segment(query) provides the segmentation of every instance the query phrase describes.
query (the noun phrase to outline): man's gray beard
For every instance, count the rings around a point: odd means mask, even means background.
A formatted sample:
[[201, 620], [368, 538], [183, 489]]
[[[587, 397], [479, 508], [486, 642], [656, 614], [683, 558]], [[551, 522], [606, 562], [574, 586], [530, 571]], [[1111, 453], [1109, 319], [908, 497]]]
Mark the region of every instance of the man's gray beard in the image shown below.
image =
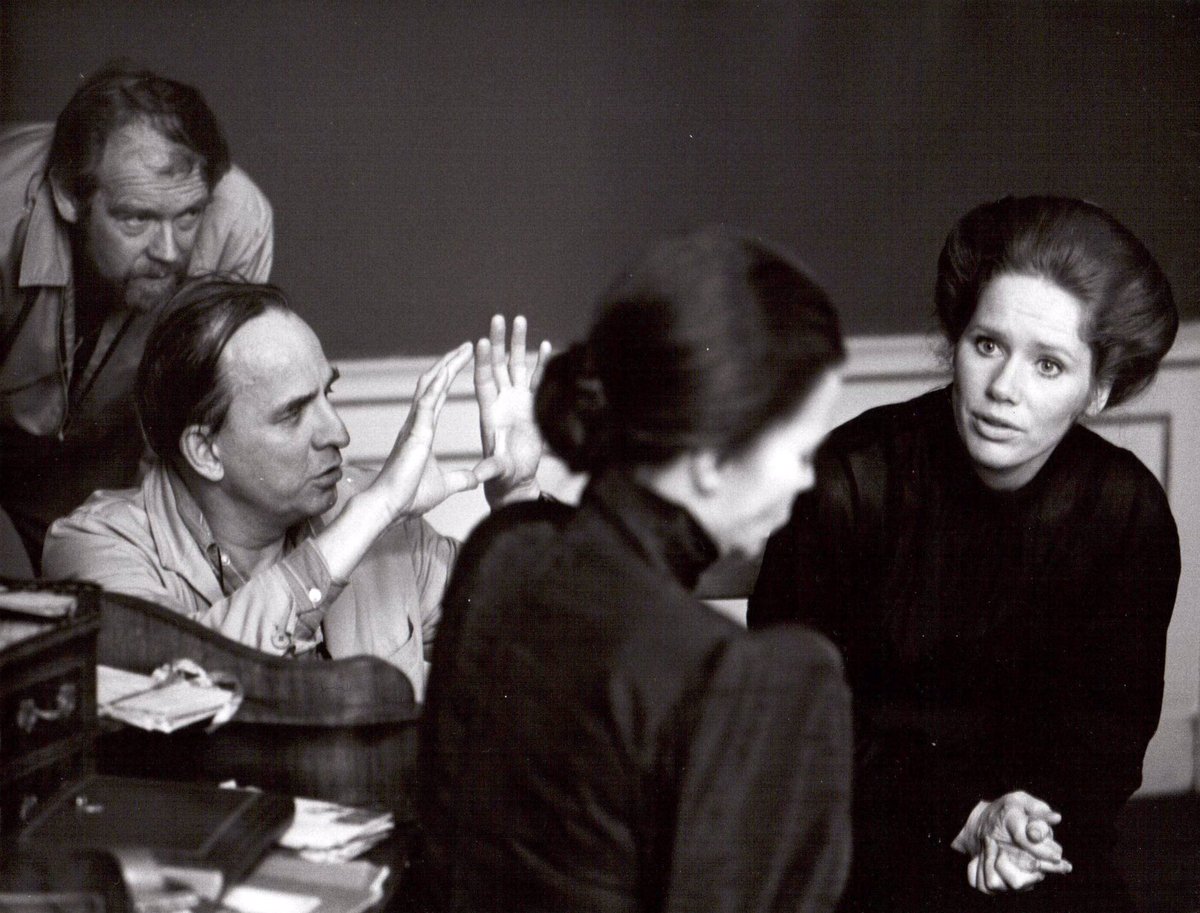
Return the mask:
[[144, 284], [139, 283], [135, 280], [129, 280], [124, 284], [122, 299], [125, 307], [131, 311], [148, 312], [153, 311], [162, 307], [171, 299], [182, 283], [183, 273], [171, 275], [172, 281], [165, 291], [156, 291], [152, 293]]

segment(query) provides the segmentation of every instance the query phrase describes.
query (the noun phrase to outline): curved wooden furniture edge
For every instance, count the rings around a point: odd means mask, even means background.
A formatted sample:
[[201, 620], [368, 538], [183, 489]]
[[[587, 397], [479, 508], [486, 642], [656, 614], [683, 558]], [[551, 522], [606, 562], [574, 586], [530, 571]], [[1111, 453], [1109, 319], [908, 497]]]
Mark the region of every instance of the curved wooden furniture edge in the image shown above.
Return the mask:
[[247, 723], [340, 727], [414, 722], [421, 714], [411, 684], [402, 671], [377, 657], [363, 656], [334, 660], [299, 660], [269, 655], [230, 639], [163, 606], [128, 595], [106, 592], [101, 595], [101, 622], [98, 650], [98, 663], [145, 673], [181, 657], [192, 659], [208, 672], [227, 672], [241, 683], [245, 697], [235, 719]]

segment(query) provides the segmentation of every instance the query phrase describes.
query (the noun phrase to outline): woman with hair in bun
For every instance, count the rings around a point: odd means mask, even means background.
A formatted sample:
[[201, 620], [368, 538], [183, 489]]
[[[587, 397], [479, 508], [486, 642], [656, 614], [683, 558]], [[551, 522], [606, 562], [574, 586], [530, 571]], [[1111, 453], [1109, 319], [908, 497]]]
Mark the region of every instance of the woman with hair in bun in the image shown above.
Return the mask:
[[1169, 284], [1147, 249], [1109, 214], [1077, 199], [1010, 197], [972, 209], [951, 231], [939, 259], [935, 298], [940, 323], [953, 352], [953, 383], [914, 400], [868, 411], [835, 431], [821, 451], [818, 486], [798, 499], [792, 519], [769, 545], [748, 614], [752, 629], [781, 620], [808, 622], [841, 646], [854, 696], [856, 744], [853, 868], [841, 909], [960, 911], [1006, 902], [1022, 910], [1120, 911], [1130, 903], [1112, 858], [1117, 814], [1140, 782], [1143, 755], [1160, 713], [1166, 638], [1181, 564], [1177, 531], [1164, 491], [1137, 458], [1077, 423], [1142, 391], [1173, 341], [1178, 321]]
[[848, 864], [849, 704], [838, 656], [825, 639], [796, 626], [753, 635], [691, 595], [699, 573], [722, 554], [756, 555], [786, 518], [796, 494], [813, 484], [813, 461], [838, 386], [843, 350], [837, 317], [824, 292], [791, 260], [749, 236], [711, 229], [665, 242], [617, 280], [604, 296], [587, 340], [550, 361], [536, 399], [536, 418], [550, 447], [573, 469], [591, 476], [578, 508], [541, 502], [495, 514], [471, 534], [446, 595], [421, 734], [421, 819], [427, 835], [420, 876], [431, 909], [525, 911], [818, 911], [833, 908]]

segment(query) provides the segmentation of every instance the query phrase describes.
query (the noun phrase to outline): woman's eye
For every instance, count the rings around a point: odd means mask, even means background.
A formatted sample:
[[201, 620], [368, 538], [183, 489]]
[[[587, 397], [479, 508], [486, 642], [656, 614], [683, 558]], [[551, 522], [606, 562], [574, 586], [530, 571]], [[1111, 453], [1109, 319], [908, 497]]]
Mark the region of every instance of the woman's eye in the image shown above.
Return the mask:
[[997, 345], [994, 340], [987, 337], [978, 337], [975, 342], [975, 347], [980, 354], [987, 355], [991, 355], [996, 353], [998, 349]]
[[1049, 377], [1054, 377], [1062, 373], [1062, 365], [1055, 360], [1047, 358], [1042, 358], [1037, 363], [1037, 370], [1042, 376]]

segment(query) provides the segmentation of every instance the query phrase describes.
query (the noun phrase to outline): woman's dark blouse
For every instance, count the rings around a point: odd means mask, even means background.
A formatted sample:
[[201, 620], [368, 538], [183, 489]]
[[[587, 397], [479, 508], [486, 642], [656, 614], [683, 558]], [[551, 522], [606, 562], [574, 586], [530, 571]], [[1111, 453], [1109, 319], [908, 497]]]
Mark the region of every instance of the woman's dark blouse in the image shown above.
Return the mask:
[[850, 708], [837, 653], [825, 639], [793, 625], [754, 635], [699, 602], [688, 592], [715, 555], [714, 547], [688, 514], [614, 472], [591, 483], [578, 510], [543, 502], [507, 508], [483, 522], [464, 547], [446, 595], [420, 736], [421, 817], [428, 836], [418, 876], [434, 909], [525, 911], [812, 911], [832, 909], [844, 881], [849, 849]]
[[[1095, 888], [1107, 881], [1115, 815], [1140, 781], [1143, 752], [1158, 723], [1162, 694], [1165, 641], [1180, 572], [1178, 535], [1165, 495], [1152, 474], [1131, 454], [1078, 425], [1068, 433], [1033, 480], [1012, 493], [990, 490], [979, 481], [954, 425], [949, 389], [865, 413], [834, 432], [821, 452], [818, 487], [798, 500], [790, 523], [771, 540], [749, 611], [751, 628], [782, 620], [804, 620], [842, 647], [855, 703], [856, 747], [855, 817], [856, 861], [848, 894], [867, 908], [885, 898], [920, 897], [922, 909], [958, 908], [975, 900], [965, 881], [966, 858], [948, 848], [976, 804], [1019, 788], [1045, 800], [1064, 816], [1055, 833], [1076, 870], [1068, 876], [1052, 876], [1023, 898]], [[1096, 909], [1115, 909], [1113, 897]]]

